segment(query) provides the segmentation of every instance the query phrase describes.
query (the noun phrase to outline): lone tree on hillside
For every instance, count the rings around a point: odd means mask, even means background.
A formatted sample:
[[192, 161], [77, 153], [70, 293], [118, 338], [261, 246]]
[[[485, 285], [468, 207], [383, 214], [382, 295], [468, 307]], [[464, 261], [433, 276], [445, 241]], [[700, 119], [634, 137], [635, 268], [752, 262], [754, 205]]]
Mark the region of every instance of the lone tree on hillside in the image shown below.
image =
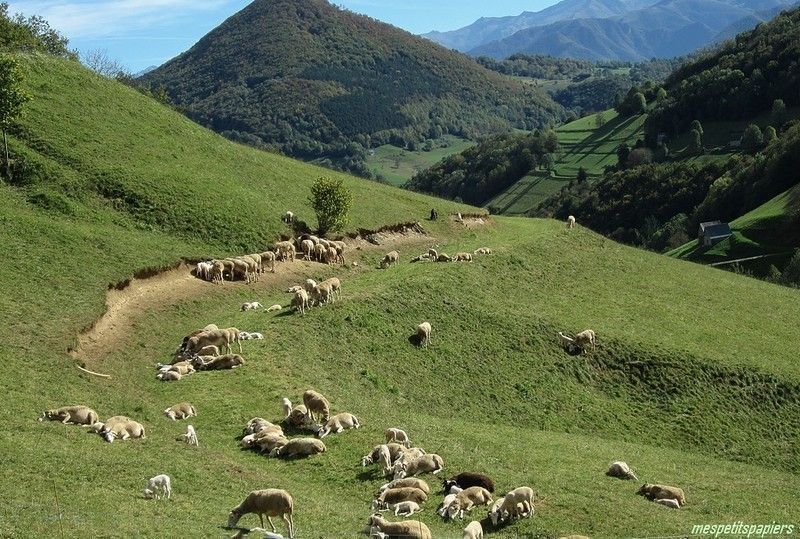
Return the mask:
[[7, 178], [11, 179], [11, 171], [7, 138], [7, 131], [20, 115], [24, 105], [32, 98], [22, 87], [24, 76], [18, 62], [15, 58], [5, 55], [0, 55], [0, 129], [2, 129], [4, 146], [6, 174]]
[[348, 216], [352, 203], [352, 194], [343, 184], [342, 180], [334, 180], [329, 178], [319, 177], [312, 186], [309, 200], [317, 216], [319, 234], [323, 235], [330, 231], [340, 230], [347, 224]]
[[702, 133], [696, 129], [692, 129], [690, 133], [689, 151], [693, 154], [700, 154], [703, 152]]
[[755, 151], [761, 148], [763, 144], [763, 134], [760, 128], [754, 124], [750, 124], [745, 131], [742, 137], [742, 146], [749, 151]]

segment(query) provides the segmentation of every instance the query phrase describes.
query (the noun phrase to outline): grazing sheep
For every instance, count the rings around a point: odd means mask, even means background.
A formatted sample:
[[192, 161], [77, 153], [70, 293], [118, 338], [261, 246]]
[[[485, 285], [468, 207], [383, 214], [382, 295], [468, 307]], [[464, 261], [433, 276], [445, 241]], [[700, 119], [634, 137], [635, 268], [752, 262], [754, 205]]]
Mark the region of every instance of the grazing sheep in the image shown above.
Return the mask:
[[426, 349], [430, 341], [430, 337], [432, 329], [430, 322], [425, 321], [417, 326], [417, 334], [419, 345]]
[[486, 247], [482, 247], [475, 250], [473, 254], [479, 255], [477, 254], [484, 255], [490, 255], [492, 254], [492, 250], [490, 248]]
[[471, 262], [473, 261], [473, 257], [471, 253], [464, 252], [460, 252], [455, 255], [455, 261], [462, 261]]
[[111, 443], [116, 439], [126, 440], [130, 438], [145, 438], [145, 431], [143, 426], [139, 423], [126, 416], [113, 416], [102, 423], [100, 433], [107, 442]]
[[457, 515], [463, 519], [465, 512], [471, 511], [473, 507], [481, 505], [487, 505], [493, 502], [492, 497], [488, 490], [482, 487], [476, 486], [472, 486], [456, 494], [455, 501], [451, 503], [448, 509], [448, 515], [452, 518]]
[[436, 262], [451, 262], [453, 259], [448, 255], [444, 253], [440, 253], [436, 258]]
[[147, 485], [143, 491], [143, 497], [147, 499], [159, 499], [159, 497], [166, 497], [168, 500], [171, 496], [171, 480], [169, 476], [164, 474], [160, 474], [153, 477], [149, 480]]
[[313, 254], [315, 245], [314, 242], [308, 239], [306, 239], [301, 241], [301, 245], [300, 246], [303, 253], [303, 260], [311, 260], [312, 254]]
[[472, 521], [464, 528], [463, 533], [462, 539], [483, 539], [484, 536], [482, 527], [479, 521]]
[[430, 494], [430, 488], [424, 480], [414, 477], [406, 477], [408, 478], [397, 479], [385, 484], [380, 487], [380, 493], [388, 489], [406, 487], [412, 487], [421, 490], [427, 494]]
[[196, 264], [195, 275], [204, 280], [209, 280], [213, 269], [213, 262], [200, 262]]
[[283, 241], [275, 244], [275, 251], [277, 254], [277, 258], [281, 260], [288, 260], [293, 261], [295, 260], [296, 250], [294, 244], [290, 241]]
[[393, 469], [391, 457], [388, 446], [386, 445], [380, 446], [378, 455], [376, 459], [379, 465], [384, 476], [387, 476], [393, 473]]
[[411, 443], [409, 438], [407, 434], [404, 430], [397, 428], [388, 428], [385, 432], [385, 439], [387, 444], [393, 442], [401, 444], [407, 448], [411, 448]]
[[463, 472], [443, 481], [444, 492], [448, 492], [453, 485], [457, 486], [463, 489], [475, 486], [483, 487], [491, 493], [493, 493], [495, 489], [495, 485], [492, 479], [486, 475], [472, 472]]
[[388, 489], [384, 491], [373, 501], [372, 510], [380, 510], [388, 507], [388, 505], [404, 501], [412, 501], [418, 503], [424, 503], [427, 499], [427, 495], [424, 491], [411, 487], [400, 487], [398, 488]]
[[492, 511], [490, 514], [493, 525], [497, 525], [498, 521], [505, 520], [507, 514], [510, 519], [519, 518], [526, 513], [528, 518], [532, 517], [534, 510], [533, 501], [534, 495], [533, 490], [529, 487], [519, 487], [506, 494], [502, 503], [496, 512]]
[[267, 308], [267, 312], [271, 312], [278, 311], [282, 309], [282, 306], [279, 304], [275, 304]]
[[308, 293], [303, 289], [298, 289], [294, 294], [291, 304], [296, 310], [301, 312], [301, 314], [305, 314], [306, 309], [308, 309], [310, 304], [310, 297]]
[[262, 306], [259, 302], [247, 302], [249, 303], [244, 303], [241, 308], [242, 311], [256, 310], [263, 307]]
[[289, 417], [292, 411], [292, 404], [290, 400], [286, 397], [285, 396], [282, 400], [282, 406], [285, 418]]
[[186, 433], [181, 435], [176, 438], [176, 441], [183, 441], [191, 445], [195, 446], [199, 446], [199, 442], [197, 436], [196, 431], [192, 425], [188, 425]]
[[311, 420], [315, 420], [320, 416], [322, 421], [327, 421], [330, 415], [329, 411], [330, 407], [328, 400], [319, 392], [312, 390], [306, 390], [303, 395], [303, 402], [308, 411], [308, 416]]
[[384, 450], [381, 449], [385, 446], [388, 456], [388, 461], [392, 462], [403, 453], [405, 452], [406, 448], [398, 444], [383, 444], [374, 446], [371, 452], [364, 456], [361, 461], [363, 467], [370, 465], [378, 461], [380, 453]]
[[324, 257], [327, 250], [326, 246], [321, 243], [315, 244], [313, 252], [314, 258], [317, 262], [322, 262]]
[[396, 503], [392, 504], [388, 504], [388, 509], [393, 511], [395, 516], [399, 516], [406, 517], [422, 511], [422, 509], [419, 504], [413, 501], [403, 501]]
[[395, 479], [403, 478], [409, 476], [414, 476], [423, 473], [429, 472], [437, 475], [443, 468], [443, 460], [438, 454], [426, 454], [410, 462], [404, 462], [400, 461], [393, 469]]
[[263, 516], [267, 517], [273, 532], [277, 531], [271, 519], [272, 516], [279, 516], [283, 518], [288, 526], [289, 538], [294, 537], [294, 527], [292, 518], [293, 510], [293, 499], [289, 493], [281, 489], [265, 489], [250, 492], [244, 501], [230, 511], [227, 527], [233, 529], [244, 514], [255, 513], [260, 517], [262, 529], [264, 525]]
[[221, 370], [232, 369], [245, 364], [244, 358], [238, 354], [227, 354], [221, 356], [215, 357], [208, 361], [201, 361], [198, 365], [198, 370]]
[[567, 228], [570, 229], [574, 228], [576, 224], [576, 219], [573, 215], [569, 215], [567, 219], [566, 224]]
[[682, 506], [686, 505], [686, 500], [683, 490], [679, 488], [665, 485], [651, 484], [644, 484], [637, 492], [638, 495], [642, 495], [651, 500], [662, 499], [674, 499]]
[[653, 501], [659, 504], [672, 508], [676, 509], [680, 509], [681, 506], [679, 501], [675, 499], [669, 498], [661, 498], [653, 500]]
[[360, 424], [357, 418], [353, 414], [347, 413], [340, 413], [330, 417], [323, 425], [322, 424], [317, 432], [317, 437], [322, 438], [331, 433], [337, 434], [343, 431], [355, 428], [356, 429], [360, 427]]
[[180, 372], [172, 371], [160, 372], [162, 373], [157, 374], [157, 378], [162, 381], [178, 381], [182, 379]]
[[383, 269], [387, 268], [392, 265], [397, 263], [399, 260], [399, 256], [400, 256], [398, 251], [391, 251], [384, 256], [380, 264], [380, 268]]
[[628, 480], [638, 480], [632, 469], [628, 465], [628, 464], [622, 461], [614, 461], [609, 467], [606, 473], [607, 476]]
[[178, 419], [186, 419], [197, 415], [196, 407], [187, 402], [182, 402], [164, 410], [165, 415], [174, 421]]
[[386, 533], [389, 539], [431, 539], [432, 537], [430, 530], [425, 524], [419, 521], [407, 520], [409, 521], [392, 522], [388, 521], [378, 514], [373, 514], [369, 520], [368, 525], [377, 527], [381, 532]]
[[284, 421], [291, 426], [297, 428], [305, 426], [309, 423], [308, 416], [308, 408], [304, 405], [300, 404], [293, 407], [293, 408], [290, 414]]
[[57, 420], [64, 424], [74, 424], [78, 425], [91, 426], [99, 421], [99, 416], [95, 410], [83, 405], [77, 405], [73, 406], [67, 406], [56, 409], [44, 411], [37, 421], [50, 420]]
[[306, 279], [302, 286], [303, 289], [310, 295], [312, 294], [314, 289], [318, 284], [315, 280], [311, 279]]
[[290, 440], [285, 445], [276, 448], [271, 451], [270, 456], [276, 457], [277, 456], [288, 458], [309, 456], [325, 452], [326, 448], [323, 442], [315, 438], [295, 438]]
[[265, 270], [268, 262], [272, 273], [275, 273], [275, 264], [277, 256], [276, 256], [275, 252], [271, 251], [265, 251], [267, 252], [260, 253], [262, 262], [262, 269]]
[[211, 263], [211, 269], [208, 274], [209, 279], [213, 282], [222, 282], [225, 266], [221, 261], [216, 260]]
[[590, 329], [587, 329], [575, 335], [575, 342], [577, 346], [581, 348], [582, 351], [586, 351], [587, 347], [591, 346], [592, 350], [594, 350], [596, 346], [596, 335], [594, 331]]
[[238, 329], [236, 333], [231, 332], [226, 329], [215, 329], [217, 330], [203, 331], [192, 336], [187, 339], [184, 346], [184, 350], [190, 354], [196, 353], [207, 346], [211, 345], [216, 346], [221, 350], [223, 346], [226, 347], [228, 352], [232, 352], [231, 343], [238, 335]]

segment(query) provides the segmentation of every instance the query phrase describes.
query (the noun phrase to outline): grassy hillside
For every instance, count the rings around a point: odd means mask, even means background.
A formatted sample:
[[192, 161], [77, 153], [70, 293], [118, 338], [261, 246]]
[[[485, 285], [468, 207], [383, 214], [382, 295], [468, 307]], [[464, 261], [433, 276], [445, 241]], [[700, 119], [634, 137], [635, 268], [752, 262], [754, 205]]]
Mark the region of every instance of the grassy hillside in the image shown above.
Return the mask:
[[432, 166], [441, 160], [451, 155], [462, 152], [475, 144], [472, 142], [455, 136], [445, 135], [440, 141], [431, 141], [431, 149], [427, 150], [421, 145], [415, 150], [408, 150], [392, 145], [379, 146], [370, 152], [366, 160], [367, 167], [376, 177], [381, 178], [393, 185], [400, 187], [407, 182], [418, 172]]
[[562, 108], [539, 90], [483, 68], [469, 58], [379, 21], [338, 8], [325, 0], [256, 0], [200, 40], [194, 47], [143, 77], [144, 83], [165, 86], [171, 97], [199, 122], [234, 139], [276, 147], [291, 155], [306, 159], [326, 159], [349, 170], [366, 171], [363, 166], [366, 150], [389, 143], [403, 147], [449, 133], [472, 139], [513, 128], [533, 128], [561, 118]]

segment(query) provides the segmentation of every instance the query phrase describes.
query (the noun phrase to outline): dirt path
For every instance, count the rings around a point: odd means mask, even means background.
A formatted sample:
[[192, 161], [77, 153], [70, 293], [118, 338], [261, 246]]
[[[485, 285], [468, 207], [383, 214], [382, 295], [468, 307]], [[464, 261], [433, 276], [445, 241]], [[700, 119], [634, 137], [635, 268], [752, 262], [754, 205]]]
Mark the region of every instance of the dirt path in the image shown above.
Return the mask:
[[[151, 277], [131, 279], [128, 285], [121, 289], [109, 288], [106, 298], [106, 311], [90, 328], [79, 335], [77, 348], [69, 352], [89, 369], [96, 367], [102, 370], [102, 358], [120, 348], [128, 339], [131, 326], [141, 313], [205, 294], [215, 294], [233, 284], [226, 281], [224, 285], [211, 283], [195, 277], [192, 272], [195, 266], [183, 263], [176, 268], [163, 271]], [[381, 231], [347, 240], [348, 246], [346, 254], [348, 264], [359, 263], [361, 253], [385, 250], [387, 246], [430, 244], [435, 238], [417, 230], [409, 228], [398, 232]], [[283, 287], [288, 283], [295, 283], [300, 276], [307, 275], [318, 263], [298, 259], [293, 262], [278, 262], [275, 273], [263, 273], [259, 282], [249, 285], [257, 291], [277, 287]]]

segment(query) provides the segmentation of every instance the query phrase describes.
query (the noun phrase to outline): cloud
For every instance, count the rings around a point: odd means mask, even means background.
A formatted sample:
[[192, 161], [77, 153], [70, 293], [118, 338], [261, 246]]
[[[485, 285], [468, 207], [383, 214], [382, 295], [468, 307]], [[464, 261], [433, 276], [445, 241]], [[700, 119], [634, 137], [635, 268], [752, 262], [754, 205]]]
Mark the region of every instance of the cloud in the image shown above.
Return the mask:
[[94, 38], [118, 35], [131, 31], [156, 30], [161, 26], [180, 21], [193, 14], [214, 11], [232, 4], [243, 4], [242, 0], [18, 0], [10, 2], [10, 10], [28, 15], [41, 15], [55, 28], [70, 38]]

